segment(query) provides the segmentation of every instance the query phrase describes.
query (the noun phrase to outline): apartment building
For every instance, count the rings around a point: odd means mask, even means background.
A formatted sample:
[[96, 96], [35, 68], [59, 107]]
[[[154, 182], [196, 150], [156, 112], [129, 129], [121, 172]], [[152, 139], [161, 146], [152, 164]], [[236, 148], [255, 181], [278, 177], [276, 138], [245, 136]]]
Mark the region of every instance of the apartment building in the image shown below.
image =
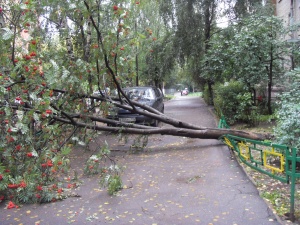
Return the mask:
[[[291, 26], [295, 26], [296, 24], [300, 24], [300, 0], [274, 0], [273, 2], [276, 6], [276, 15], [280, 18], [281, 18], [283, 22], [286, 27]], [[300, 26], [299, 29], [298, 29], [286, 36], [286, 40], [290, 41], [291, 42], [300, 42]]]

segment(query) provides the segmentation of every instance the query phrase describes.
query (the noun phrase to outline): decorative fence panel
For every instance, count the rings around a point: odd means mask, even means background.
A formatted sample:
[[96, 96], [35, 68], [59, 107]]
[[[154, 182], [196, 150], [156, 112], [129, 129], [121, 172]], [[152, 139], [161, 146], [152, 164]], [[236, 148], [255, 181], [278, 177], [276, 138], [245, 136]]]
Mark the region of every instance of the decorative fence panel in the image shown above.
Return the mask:
[[[225, 135], [220, 138], [229, 148], [233, 150], [243, 163], [255, 170], [256, 170], [282, 182], [290, 184], [290, 220], [293, 221], [295, 220], [295, 191], [296, 181], [300, 176], [300, 171], [297, 171], [297, 163], [300, 163], [300, 158], [297, 154], [297, 149], [285, 145], [281, 145], [267, 141], [259, 141], [240, 137], [231, 135]], [[219, 123], [219, 128], [229, 128], [223, 116], [222, 116]]]

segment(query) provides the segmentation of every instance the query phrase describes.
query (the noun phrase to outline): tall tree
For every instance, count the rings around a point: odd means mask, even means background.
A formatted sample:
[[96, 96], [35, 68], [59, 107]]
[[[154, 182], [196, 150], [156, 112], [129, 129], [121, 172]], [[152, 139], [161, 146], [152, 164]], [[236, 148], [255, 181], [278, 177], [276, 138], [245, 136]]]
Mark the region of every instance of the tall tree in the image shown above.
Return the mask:
[[208, 74], [215, 73], [215, 79], [224, 79], [228, 81], [231, 77], [232, 78], [242, 81], [249, 90], [253, 92], [254, 100], [256, 95], [256, 89], [258, 85], [266, 87], [267, 93], [267, 101], [268, 113], [272, 115], [271, 100], [271, 91], [274, 78], [280, 79], [279, 78], [283, 70], [282, 64], [283, 56], [288, 52], [285, 44], [280, 37], [283, 33], [281, 22], [279, 19], [273, 16], [259, 15], [255, 15], [244, 19], [235, 27], [226, 29], [229, 31], [232, 29], [231, 36], [227, 36], [223, 33], [215, 37], [214, 41], [212, 41], [212, 47], [207, 55], [209, 64], [206, 69]]
[[241, 19], [255, 13], [259, 8], [263, 6], [264, 2], [261, 0], [222, 0], [220, 1], [227, 5], [226, 6], [225, 14], [229, 19], [230, 23], [234, 24], [235, 23]]
[[[210, 1], [206, 0], [208, 1], [204, 1], [204, 6], [205, 14], [204, 12], [205, 23], [205, 27], [204, 29], [205, 33], [204, 40], [205, 46], [204, 55], [206, 55], [210, 47], [211, 31], [212, 33], [216, 20], [216, 2], [214, 1]], [[208, 88], [210, 96], [213, 96], [212, 84], [213, 85], [214, 83], [212, 78], [211, 80], [210, 76], [206, 81], [207, 85], [208, 83]], [[207, 64], [207, 62], [204, 63]]]
[[216, 27], [217, 1], [199, 0], [191, 0], [187, 1], [175, 0], [170, 0], [161, 2], [161, 9], [162, 15], [165, 20], [170, 19], [169, 25], [174, 29], [174, 52], [176, 55], [177, 62], [184, 68], [190, 68], [185, 72], [197, 83], [207, 83], [210, 79], [204, 79], [200, 76], [202, 67], [199, 63], [205, 54], [205, 53], [209, 47], [209, 40]]

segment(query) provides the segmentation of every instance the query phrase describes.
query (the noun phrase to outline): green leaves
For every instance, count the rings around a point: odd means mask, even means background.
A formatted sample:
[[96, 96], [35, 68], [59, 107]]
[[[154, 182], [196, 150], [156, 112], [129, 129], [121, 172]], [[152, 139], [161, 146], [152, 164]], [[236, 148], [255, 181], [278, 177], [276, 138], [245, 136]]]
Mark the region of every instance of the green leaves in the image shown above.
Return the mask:
[[69, 155], [72, 150], [70, 147], [64, 146], [61, 150], [61, 154], [65, 156]]
[[99, 182], [102, 187], [107, 187], [108, 191], [109, 194], [112, 195], [116, 193], [118, 191], [123, 188], [123, 184], [120, 176], [121, 168], [120, 169], [117, 165], [113, 165], [106, 169], [103, 169], [102, 172], [102, 177]]
[[8, 40], [12, 39], [14, 35], [13, 31], [9, 28], [8, 27], [5, 27], [1, 29], [5, 32], [2, 32], [2, 39], [4, 40]]
[[250, 113], [252, 104], [251, 94], [246, 90], [241, 82], [235, 81], [227, 82], [225, 84], [221, 84], [215, 85], [214, 92], [214, 104], [220, 118], [222, 114], [225, 116], [226, 120], [229, 124], [232, 124], [238, 120], [244, 119], [245, 121], [249, 122], [247, 117]]
[[111, 177], [110, 176], [107, 180], [108, 184], [108, 193], [111, 195], [115, 194], [115, 193], [121, 189], [122, 189], [123, 186], [122, 181], [120, 177], [121, 176], [115, 175]]
[[147, 36], [143, 34], [138, 32], [138, 36], [143, 39], [147, 38], [145, 37]]
[[276, 113], [277, 117], [277, 125], [274, 131], [276, 138], [279, 143], [284, 144], [300, 149], [300, 126], [299, 122], [300, 116], [299, 118], [300, 112], [300, 94], [299, 87], [300, 83], [299, 76], [300, 72], [299, 68], [297, 68], [289, 73], [288, 73], [287, 77], [291, 83], [286, 84], [286, 91], [282, 93], [280, 97], [280, 101], [279, 108]]

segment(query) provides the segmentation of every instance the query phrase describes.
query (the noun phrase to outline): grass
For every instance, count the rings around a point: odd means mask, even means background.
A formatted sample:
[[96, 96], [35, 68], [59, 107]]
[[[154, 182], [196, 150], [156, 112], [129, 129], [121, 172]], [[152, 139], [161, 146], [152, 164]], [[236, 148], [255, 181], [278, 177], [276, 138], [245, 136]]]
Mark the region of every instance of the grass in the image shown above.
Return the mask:
[[267, 201], [271, 203], [274, 208], [279, 216], [283, 216], [287, 213], [289, 212], [289, 202], [287, 198], [284, 198], [282, 193], [278, 190], [274, 190], [272, 191], [266, 191], [261, 194], [261, 196], [267, 200]]
[[187, 95], [190, 96], [197, 96], [201, 97], [202, 96], [202, 92], [191, 92]]
[[164, 100], [168, 100], [167, 101], [172, 99], [176, 97], [175, 96], [170, 94], [166, 94], [165, 96], [164, 94]]
[[[202, 92], [190, 92], [188, 95], [188, 96], [197, 97], [202, 97]], [[165, 100], [170, 100], [174, 98], [175, 98], [174, 94], [165, 94], [164, 97]]]

